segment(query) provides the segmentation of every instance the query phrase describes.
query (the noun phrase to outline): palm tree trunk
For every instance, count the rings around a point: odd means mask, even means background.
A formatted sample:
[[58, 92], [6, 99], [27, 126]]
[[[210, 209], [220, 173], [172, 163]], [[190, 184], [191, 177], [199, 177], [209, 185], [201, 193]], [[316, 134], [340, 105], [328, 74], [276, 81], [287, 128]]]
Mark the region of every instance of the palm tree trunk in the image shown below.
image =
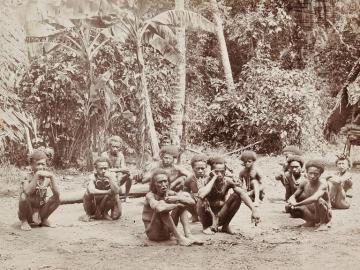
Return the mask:
[[218, 5], [216, 0], [210, 0], [213, 11], [213, 15], [216, 27], [216, 33], [219, 44], [222, 61], [224, 70], [224, 73], [227, 85], [229, 91], [234, 91], [235, 87], [233, 79], [231, 67], [228, 54], [226, 43], [223, 30], [222, 22], [219, 9], [218, 10]]
[[[144, 112], [145, 118], [145, 125], [147, 129], [148, 137], [150, 139], [150, 143], [153, 157], [159, 157], [159, 146], [152, 113], [150, 100], [147, 87], [145, 70], [144, 67], [144, 60], [142, 48], [141, 43], [137, 41], [137, 57], [139, 69], [141, 76], [141, 88], [142, 104]], [[142, 140], [145, 144], [145, 134], [141, 135], [143, 139]], [[143, 144], [142, 149], [146, 149]], [[140, 131], [144, 133], [144, 130]]]
[[[174, 145], [180, 145], [182, 139], [183, 133], [183, 126], [185, 107], [186, 83], [186, 43], [185, 28], [181, 27], [176, 29], [176, 33], [178, 45], [179, 50], [181, 55], [180, 56], [181, 60], [177, 68], [177, 77], [178, 81], [175, 90], [172, 120], [172, 123], [170, 129], [170, 136]], [[175, 0], [175, 10], [184, 10], [184, 0]]]

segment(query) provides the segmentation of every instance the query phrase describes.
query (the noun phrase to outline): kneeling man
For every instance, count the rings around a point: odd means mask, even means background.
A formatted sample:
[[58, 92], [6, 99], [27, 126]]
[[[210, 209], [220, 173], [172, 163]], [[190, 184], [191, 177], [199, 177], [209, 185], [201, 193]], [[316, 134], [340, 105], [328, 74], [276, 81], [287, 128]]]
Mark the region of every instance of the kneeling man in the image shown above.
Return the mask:
[[[197, 204], [197, 209], [199, 217], [203, 227], [203, 233], [208, 234], [213, 234], [218, 231], [221, 225], [221, 231], [227, 233], [234, 234], [229, 225], [232, 219], [240, 207], [242, 200], [252, 211], [252, 220], [257, 224], [260, 220], [258, 213], [246, 191], [241, 188], [230, 178], [225, 177], [226, 166], [225, 165], [225, 160], [218, 158], [216, 163], [211, 163], [211, 172], [206, 185], [200, 188], [198, 194], [199, 200]], [[227, 198], [227, 194], [230, 189], [231, 189], [235, 192]]]
[[[179, 245], [188, 246], [196, 242], [191, 235], [186, 208], [196, 203], [187, 192], [176, 192], [169, 189], [170, 179], [168, 173], [162, 169], [157, 169], [153, 171], [150, 183], [150, 192], [146, 195], [145, 204], [143, 210], [142, 217], [144, 224], [146, 234], [151, 241], [162, 241], [169, 240], [172, 234], [176, 238]], [[184, 236], [181, 235], [176, 226], [179, 218], [184, 230]]]
[[[91, 218], [100, 219], [115, 220], [119, 219], [122, 213], [121, 203], [119, 193], [120, 189], [116, 182], [116, 175], [109, 171], [109, 163], [108, 159], [104, 157], [99, 157], [101, 158], [96, 159], [94, 163], [96, 172], [90, 176], [90, 180], [86, 191], [83, 198], [83, 203], [84, 209], [87, 215], [88, 220], [93, 219]], [[111, 209], [111, 215], [107, 214]]]
[[[26, 231], [31, 230], [29, 223], [31, 224], [49, 227], [54, 227], [49, 223], [48, 218], [58, 207], [60, 205], [59, 192], [54, 174], [46, 169], [47, 156], [42, 150], [35, 150], [30, 156], [31, 171], [21, 183], [21, 187], [19, 205], [18, 216], [21, 222], [21, 229]], [[51, 197], [47, 199], [47, 192], [49, 188], [53, 192]]]
[[331, 220], [332, 215], [328, 187], [326, 180], [320, 178], [323, 172], [325, 167], [323, 162], [319, 160], [311, 160], [305, 164], [307, 179], [301, 182], [298, 188], [292, 196], [288, 200], [290, 209], [290, 213], [292, 217], [304, 219], [306, 222], [301, 226], [306, 227], [313, 227], [318, 224], [320, 224], [318, 230], [327, 230], [328, 226], [327, 225]]

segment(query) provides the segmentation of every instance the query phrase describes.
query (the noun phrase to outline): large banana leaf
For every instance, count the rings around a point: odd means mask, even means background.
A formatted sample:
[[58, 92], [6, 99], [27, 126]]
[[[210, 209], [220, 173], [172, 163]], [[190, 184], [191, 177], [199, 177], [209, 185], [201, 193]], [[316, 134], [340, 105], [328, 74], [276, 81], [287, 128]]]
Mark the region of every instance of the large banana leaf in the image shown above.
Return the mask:
[[184, 27], [188, 29], [198, 29], [210, 32], [215, 32], [215, 25], [210, 21], [201, 15], [190, 11], [180, 10], [170, 10], [161, 13], [145, 22], [149, 25], [152, 23], [163, 25], [180, 27]]

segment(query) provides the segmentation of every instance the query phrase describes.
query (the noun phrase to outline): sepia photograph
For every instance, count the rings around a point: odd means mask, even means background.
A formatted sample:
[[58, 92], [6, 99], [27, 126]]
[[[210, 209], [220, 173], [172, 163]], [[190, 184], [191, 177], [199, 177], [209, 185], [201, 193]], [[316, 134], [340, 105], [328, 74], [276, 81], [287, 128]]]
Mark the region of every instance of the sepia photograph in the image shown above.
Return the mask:
[[0, 0], [0, 270], [115, 270], [119, 269], [140, 270], [269, 270], [360, 269], [360, 182], [360, 104], [360, 0]]

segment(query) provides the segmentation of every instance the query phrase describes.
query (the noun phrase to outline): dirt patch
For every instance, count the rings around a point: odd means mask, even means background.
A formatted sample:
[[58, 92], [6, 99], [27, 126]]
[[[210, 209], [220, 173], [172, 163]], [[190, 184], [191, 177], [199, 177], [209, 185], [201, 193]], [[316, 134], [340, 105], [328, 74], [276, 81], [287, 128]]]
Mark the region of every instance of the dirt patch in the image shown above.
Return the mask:
[[[228, 269], [350, 269], [359, 269], [360, 239], [360, 215], [359, 210], [360, 196], [356, 182], [360, 175], [358, 171], [354, 172], [355, 187], [352, 205], [349, 210], [335, 211], [331, 230], [327, 232], [316, 232], [312, 229], [301, 229], [297, 227], [303, 221], [290, 218], [282, 212], [284, 206], [282, 185], [270, 179], [274, 172], [266, 161], [259, 164], [270, 178], [265, 180], [267, 188], [267, 201], [259, 207], [263, 222], [256, 227], [250, 223], [250, 212], [243, 204], [231, 224], [239, 235], [231, 236], [219, 233], [214, 236], [202, 235], [200, 223], [191, 224], [194, 235], [205, 242], [204, 246], [183, 247], [176, 246], [174, 241], [155, 243], [147, 240], [141, 218], [143, 198], [132, 199], [123, 206], [124, 214], [121, 220], [114, 222], [97, 221], [86, 223], [79, 220], [84, 212], [81, 204], [63, 205], [51, 216], [51, 220], [57, 224], [57, 228], [35, 228], [30, 232], [19, 231], [19, 223], [17, 219], [17, 197], [4, 196], [0, 198], [1, 207], [0, 230], [0, 259], [1, 269], [161, 269], [209, 269], [213, 267]], [[62, 190], [70, 190], [84, 186], [84, 177], [76, 178], [61, 181]]]

